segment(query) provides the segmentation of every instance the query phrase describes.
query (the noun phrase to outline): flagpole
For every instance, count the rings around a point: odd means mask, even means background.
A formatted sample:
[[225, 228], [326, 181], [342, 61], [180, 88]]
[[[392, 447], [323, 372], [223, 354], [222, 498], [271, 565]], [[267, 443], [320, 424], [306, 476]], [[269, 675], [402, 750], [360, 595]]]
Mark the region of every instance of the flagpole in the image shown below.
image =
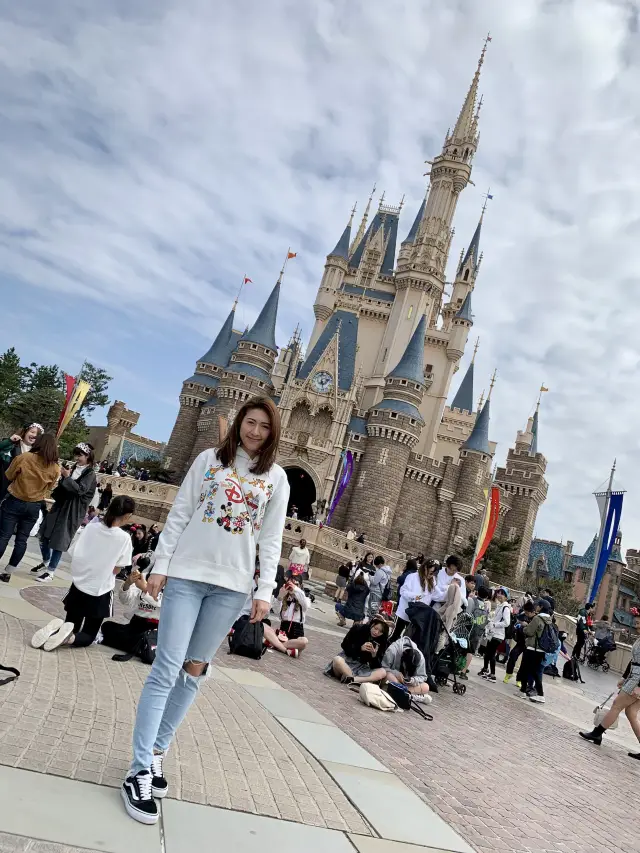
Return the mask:
[[246, 277], [246, 273], [244, 273], [242, 277], [241, 284], [234, 302], [234, 310], [236, 309], [245, 283]]
[[[608, 512], [609, 502], [611, 497], [613, 481], [616, 468], [616, 460], [614, 459], [613, 465], [611, 471], [607, 491], [605, 492], [606, 500], [601, 516], [601, 521], [595, 553], [594, 562], [592, 568], [586, 603], [590, 603], [592, 593], [594, 587], [596, 574], [602, 551], [604, 533]], [[598, 492], [593, 494], [597, 496]]]

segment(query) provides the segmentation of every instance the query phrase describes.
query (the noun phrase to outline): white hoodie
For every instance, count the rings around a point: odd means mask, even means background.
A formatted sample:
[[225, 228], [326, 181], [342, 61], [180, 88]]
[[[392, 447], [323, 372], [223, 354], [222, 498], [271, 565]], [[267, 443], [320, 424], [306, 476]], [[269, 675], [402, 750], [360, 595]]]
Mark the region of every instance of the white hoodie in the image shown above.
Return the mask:
[[461, 595], [463, 604], [465, 604], [467, 599], [465, 579], [457, 572], [452, 576], [448, 575], [443, 565], [438, 574], [436, 580], [436, 584], [432, 598], [433, 602], [444, 602], [446, 598], [449, 585], [455, 578], [459, 579]]
[[256, 545], [260, 545], [260, 578], [254, 598], [270, 603], [282, 546], [282, 539], [289, 493], [289, 484], [284, 470], [275, 463], [267, 473], [258, 475], [250, 472], [252, 461], [244, 449], [239, 446], [234, 467], [223, 468], [214, 449], [206, 450], [197, 457], [188, 472], [176, 497], [159, 539], [153, 573], [216, 585], [248, 594], [251, 590], [255, 567]]

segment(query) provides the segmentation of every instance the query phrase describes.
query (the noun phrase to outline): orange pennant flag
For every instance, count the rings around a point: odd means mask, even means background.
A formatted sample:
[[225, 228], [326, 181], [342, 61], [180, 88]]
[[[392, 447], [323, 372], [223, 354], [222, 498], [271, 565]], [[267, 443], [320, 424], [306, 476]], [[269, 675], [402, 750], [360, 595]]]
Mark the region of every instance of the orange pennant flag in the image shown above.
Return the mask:
[[296, 257], [298, 253], [289, 251], [287, 257], [287, 259], [291, 259]]

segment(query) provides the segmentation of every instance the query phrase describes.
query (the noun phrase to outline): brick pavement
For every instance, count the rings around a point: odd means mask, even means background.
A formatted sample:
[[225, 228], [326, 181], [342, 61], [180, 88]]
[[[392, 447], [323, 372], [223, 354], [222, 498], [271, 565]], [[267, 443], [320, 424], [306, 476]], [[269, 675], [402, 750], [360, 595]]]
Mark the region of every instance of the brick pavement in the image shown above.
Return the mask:
[[[481, 853], [504, 851], [511, 853], [597, 853], [639, 853], [638, 820], [630, 816], [631, 792], [637, 788], [639, 766], [615, 743], [599, 749], [579, 741], [575, 726], [521, 699], [509, 697], [480, 681], [470, 681], [467, 695], [458, 698], [446, 687], [434, 698], [432, 723], [423, 722], [413, 715], [386, 715], [364, 708], [349, 691], [322, 675], [322, 668], [339, 647], [340, 638], [309, 627], [310, 647], [297, 662], [276, 653], [267, 654], [260, 662], [219, 654], [217, 665], [257, 670], [305, 699], [416, 790], [432, 808]], [[52, 613], [62, 591], [39, 587], [25, 590], [23, 595]]]
[[[97, 646], [48, 654], [32, 649], [29, 644], [34, 627], [0, 612], [0, 660], [16, 667], [23, 673], [18, 681], [0, 688], [0, 764], [118, 787], [129, 764], [134, 710], [148, 668], [134, 661], [119, 663], [110, 660], [114, 650]], [[244, 689], [230, 681], [207, 680], [199, 699], [182, 726], [166, 762], [174, 798], [271, 816], [317, 826], [368, 834], [368, 826], [329, 775]], [[56, 590], [48, 588], [39, 595], [55, 603]], [[58, 600], [65, 591], [57, 590]]]

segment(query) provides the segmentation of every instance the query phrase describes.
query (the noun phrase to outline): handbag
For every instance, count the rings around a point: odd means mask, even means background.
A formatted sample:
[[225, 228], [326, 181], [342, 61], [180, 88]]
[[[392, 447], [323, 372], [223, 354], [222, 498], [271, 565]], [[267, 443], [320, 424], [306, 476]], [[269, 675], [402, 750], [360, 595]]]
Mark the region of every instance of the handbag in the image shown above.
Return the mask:
[[416, 702], [406, 686], [406, 685], [388, 682], [387, 689], [388, 694], [396, 703], [401, 710], [412, 710], [419, 714], [424, 720], [433, 721], [433, 716], [425, 711], [420, 704]]
[[158, 633], [156, 629], [151, 629], [144, 632], [140, 637], [130, 652], [123, 654], [116, 654], [112, 656], [112, 660], [120, 662], [125, 662], [130, 660], [134, 657], [139, 657], [142, 662], [151, 666], [155, 660], [158, 637]]
[[229, 648], [229, 654], [234, 654], [258, 660], [262, 657], [266, 650], [264, 643], [264, 627], [262, 622], [251, 623], [249, 615], [243, 615], [236, 622], [228, 638]]
[[377, 684], [369, 683], [364, 683], [360, 685], [358, 693], [360, 702], [369, 707], [376, 708], [383, 711], [394, 712], [398, 709], [398, 705], [390, 695], [383, 692]]
[[[602, 725], [602, 721], [610, 709], [605, 707], [607, 702], [611, 699], [614, 694], [612, 692], [603, 702], [594, 709], [594, 726], [598, 726]], [[618, 719], [616, 719], [614, 723], [610, 726], [608, 730], [615, 730], [618, 726]]]
[[7, 667], [0, 665], [0, 671], [9, 672], [13, 674], [9, 676], [0, 679], [0, 687], [15, 680], [20, 676], [20, 672], [18, 669], [11, 667]]

